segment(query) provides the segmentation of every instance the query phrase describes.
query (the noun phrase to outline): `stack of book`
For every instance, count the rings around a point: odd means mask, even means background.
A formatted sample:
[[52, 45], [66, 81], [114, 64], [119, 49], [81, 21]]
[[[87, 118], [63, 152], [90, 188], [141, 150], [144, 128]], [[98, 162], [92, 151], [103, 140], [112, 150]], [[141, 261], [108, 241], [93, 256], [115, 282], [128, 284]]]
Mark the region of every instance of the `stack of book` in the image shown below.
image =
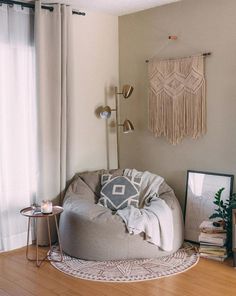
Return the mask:
[[223, 261], [227, 258], [226, 239], [227, 241], [226, 230], [222, 227], [224, 226], [220, 226], [218, 227], [214, 226], [212, 221], [203, 221], [200, 226], [200, 236], [199, 234], [200, 250], [199, 248], [200, 256], [202, 257], [219, 261]]

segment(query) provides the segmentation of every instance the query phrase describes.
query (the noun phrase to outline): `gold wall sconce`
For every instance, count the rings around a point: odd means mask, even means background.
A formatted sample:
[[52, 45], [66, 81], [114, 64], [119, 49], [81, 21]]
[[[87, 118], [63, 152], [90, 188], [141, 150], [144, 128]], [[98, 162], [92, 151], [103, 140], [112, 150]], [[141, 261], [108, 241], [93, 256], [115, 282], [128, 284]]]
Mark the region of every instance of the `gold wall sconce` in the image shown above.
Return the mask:
[[126, 118], [122, 124], [118, 122], [119, 120], [119, 112], [118, 95], [122, 95], [124, 99], [126, 99], [130, 97], [134, 89], [132, 86], [128, 85], [124, 85], [122, 89], [122, 92], [118, 92], [117, 86], [115, 89], [115, 96], [116, 94], [115, 101], [115, 109], [110, 108], [110, 106], [107, 106], [103, 107], [100, 113], [100, 117], [103, 119], [109, 119], [111, 116], [112, 112], [115, 112], [116, 114], [116, 127], [117, 147], [117, 157], [118, 169], [120, 166], [119, 147], [119, 127], [123, 127], [123, 133], [129, 133], [134, 131], [134, 127], [131, 121], [127, 119]]

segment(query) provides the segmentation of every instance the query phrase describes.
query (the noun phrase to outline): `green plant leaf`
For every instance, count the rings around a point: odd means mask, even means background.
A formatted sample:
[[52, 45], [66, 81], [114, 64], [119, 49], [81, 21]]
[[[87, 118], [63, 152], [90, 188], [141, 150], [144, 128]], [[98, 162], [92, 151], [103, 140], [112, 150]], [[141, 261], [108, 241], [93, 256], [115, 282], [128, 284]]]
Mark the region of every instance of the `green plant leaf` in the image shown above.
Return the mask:
[[217, 213], [213, 213], [209, 218], [209, 219], [222, 218], [222, 215]]

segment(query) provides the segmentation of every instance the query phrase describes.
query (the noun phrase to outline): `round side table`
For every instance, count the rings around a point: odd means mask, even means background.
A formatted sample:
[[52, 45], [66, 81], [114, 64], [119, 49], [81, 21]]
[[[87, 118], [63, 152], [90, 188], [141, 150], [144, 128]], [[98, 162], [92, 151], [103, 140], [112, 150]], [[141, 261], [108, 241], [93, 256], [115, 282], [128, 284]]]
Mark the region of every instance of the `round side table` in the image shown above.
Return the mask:
[[[27, 239], [26, 258], [30, 261], [36, 261], [36, 266], [39, 267], [43, 261], [47, 260], [52, 261], [57, 261], [55, 260], [49, 259], [52, 251], [51, 238], [51, 234], [49, 220], [50, 217], [54, 217], [55, 225], [58, 238], [59, 249], [61, 258], [58, 262], [62, 262], [63, 260], [63, 256], [59, 232], [57, 219], [57, 215], [58, 215], [63, 212], [63, 208], [59, 206], [53, 206], [52, 213], [47, 214], [43, 214], [42, 212], [38, 210], [38, 208], [34, 209], [33, 207], [28, 207], [21, 210], [20, 213], [25, 216], [28, 217], [28, 224]], [[37, 227], [37, 223], [38, 219], [46, 219], [47, 221], [48, 238], [49, 240], [50, 249], [45, 258], [39, 259], [38, 252], [38, 242]], [[36, 258], [33, 258], [35, 259], [29, 257], [29, 237], [31, 221], [33, 219], [35, 220], [36, 230]]]

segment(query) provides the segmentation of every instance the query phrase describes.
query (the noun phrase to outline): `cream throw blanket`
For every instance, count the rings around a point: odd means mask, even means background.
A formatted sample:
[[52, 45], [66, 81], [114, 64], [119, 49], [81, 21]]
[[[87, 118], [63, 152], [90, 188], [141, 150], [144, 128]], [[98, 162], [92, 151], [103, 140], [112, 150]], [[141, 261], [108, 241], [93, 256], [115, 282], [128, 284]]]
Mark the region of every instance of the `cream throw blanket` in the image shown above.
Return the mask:
[[143, 173], [138, 171], [134, 169], [133, 170], [125, 169], [124, 175], [128, 176], [141, 177], [142, 179], [142, 183], [140, 193], [140, 200], [144, 207], [139, 209], [132, 206], [129, 206], [121, 210], [117, 210], [117, 214], [123, 219], [130, 234], [134, 234], [144, 233], [147, 241], [156, 245], [162, 249], [166, 251], [172, 251], [173, 247], [173, 218], [172, 211], [165, 201], [159, 198], [158, 197], [158, 193], [159, 187], [164, 180], [164, 179], [147, 171]]
[[187, 58], [168, 60], [162, 60], [152, 59], [149, 63], [148, 67], [149, 89], [149, 128], [153, 135], [157, 137], [163, 136], [167, 138], [170, 143], [174, 145], [180, 143], [184, 137], [190, 137], [194, 139], [198, 138], [206, 133], [206, 100], [205, 89], [204, 66], [204, 56], [195, 56]]

